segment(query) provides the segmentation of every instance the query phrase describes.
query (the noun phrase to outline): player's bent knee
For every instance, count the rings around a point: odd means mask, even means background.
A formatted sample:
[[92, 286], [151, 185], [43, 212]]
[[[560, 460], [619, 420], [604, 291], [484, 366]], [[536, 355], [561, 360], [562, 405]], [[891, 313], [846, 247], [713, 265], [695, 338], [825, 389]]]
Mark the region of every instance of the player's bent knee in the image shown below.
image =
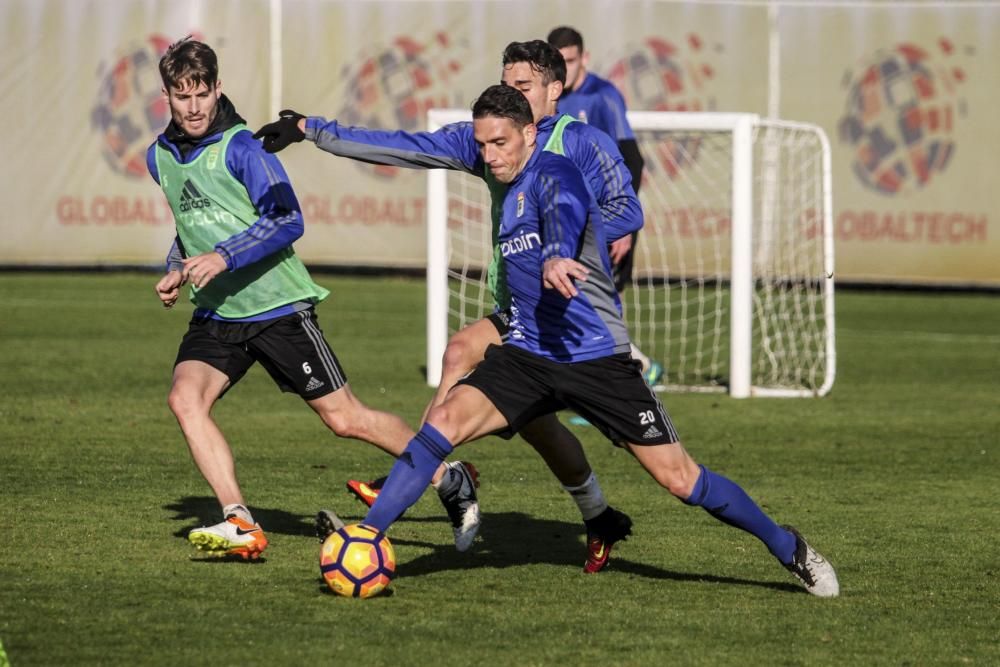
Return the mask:
[[683, 501], [689, 498], [693, 490], [694, 485], [693, 481], [686, 480], [681, 478], [671, 478], [667, 483], [663, 485], [672, 495]]
[[197, 392], [181, 388], [174, 387], [169, 393], [167, 400], [168, 406], [173, 414], [180, 419], [206, 413], [209, 407]]
[[426, 423], [432, 426], [449, 440], [454, 442], [456, 426], [457, 422], [455, 420], [457, 416], [451, 405], [445, 403], [434, 407], [430, 410], [427, 416]]
[[443, 359], [443, 374], [461, 376], [466, 374], [481, 361], [482, 355], [467, 341], [460, 339], [454, 339], [447, 344]]
[[672, 466], [653, 474], [656, 481], [674, 496], [681, 500], [685, 500], [690, 497], [698, 477], [699, 471], [696, 467], [693, 471], [684, 466]]
[[362, 439], [365, 434], [355, 410], [343, 409], [340, 410], [325, 411], [321, 414], [321, 418], [328, 428], [337, 436], [343, 438], [347, 438]]
[[680, 463], [656, 466], [648, 471], [657, 483], [677, 498], [684, 500], [690, 496], [698, 477], [700, 471], [695, 466], [693, 470], [688, 466]]

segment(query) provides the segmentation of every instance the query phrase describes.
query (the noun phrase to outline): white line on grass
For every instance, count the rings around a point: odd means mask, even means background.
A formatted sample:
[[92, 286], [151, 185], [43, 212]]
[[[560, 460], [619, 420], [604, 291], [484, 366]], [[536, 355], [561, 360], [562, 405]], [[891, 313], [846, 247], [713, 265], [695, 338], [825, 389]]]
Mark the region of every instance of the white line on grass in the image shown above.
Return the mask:
[[866, 330], [846, 329], [838, 327], [835, 332], [838, 337], [842, 336], [871, 337], [916, 340], [930, 342], [951, 344], [959, 342], [971, 343], [1000, 344], [1000, 335], [992, 334], [966, 333], [956, 333], [886, 330]]

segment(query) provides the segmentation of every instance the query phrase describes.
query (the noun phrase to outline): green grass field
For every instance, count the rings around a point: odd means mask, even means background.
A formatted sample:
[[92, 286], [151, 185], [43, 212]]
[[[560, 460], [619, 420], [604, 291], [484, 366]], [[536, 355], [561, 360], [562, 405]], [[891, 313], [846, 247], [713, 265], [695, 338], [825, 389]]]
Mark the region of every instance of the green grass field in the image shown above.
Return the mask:
[[[733, 399], [710, 395], [664, 395], [664, 400], [694, 458], [739, 481], [778, 521], [795, 524], [838, 568], [842, 597], [825, 601], [804, 593], [756, 540], [674, 500], [651, 481], [627, 454], [608, 445], [593, 429], [575, 427], [610, 499], [635, 519], [634, 536], [616, 548], [609, 572], [583, 576], [583, 532], [577, 510], [527, 445], [490, 438], [461, 448], [482, 472], [483, 531], [473, 551], [458, 555], [436, 497], [428, 493], [390, 532], [400, 567], [391, 595], [365, 601], [342, 599], [325, 592], [318, 573], [319, 544], [311, 534], [313, 512], [325, 505], [356, 521], [364, 509], [343, 491], [346, 478], [382, 475], [391, 462], [374, 448], [332, 436], [296, 397], [278, 392], [262, 369], [256, 369], [217, 406], [216, 418], [231, 440], [247, 500], [272, 540], [262, 563], [203, 561], [185, 541], [189, 528], [219, 520], [218, 508], [192, 462], [165, 400], [175, 348], [187, 324], [188, 307], [164, 312], [153, 294], [154, 274], [7, 274], [0, 274], [0, 664], [27, 665], [724, 665], [1000, 665], [1000, 504], [996, 497], [1000, 471], [1000, 297], [989, 295], [840, 292], [837, 303], [839, 372], [832, 394], [824, 399]], [[432, 392], [424, 383], [424, 287], [418, 280], [318, 277], [334, 294], [320, 309], [321, 323], [361, 399], [415, 423]]]

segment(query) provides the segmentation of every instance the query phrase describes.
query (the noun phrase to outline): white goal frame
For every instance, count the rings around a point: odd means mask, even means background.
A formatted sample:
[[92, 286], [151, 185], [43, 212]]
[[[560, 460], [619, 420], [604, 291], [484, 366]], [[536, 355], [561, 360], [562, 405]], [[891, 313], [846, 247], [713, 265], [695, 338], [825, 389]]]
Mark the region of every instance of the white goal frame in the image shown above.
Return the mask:
[[[731, 219], [729, 283], [729, 378], [717, 386], [666, 386], [670, 389], [693, 391], [727, 391], [734, 399], [754, 396], [785, 397], [823, 396], [829, 392], [835, 379], [836, 361], [834, 326], [834, 262], [830, 147], [825, 132], [816, 125], [764, 118], [745, 113], [659, 112], [629, 111], [628, 118], [635, 131], [721, 132], [731, 134]], [[759, 145], [756, 160], [754, 142], [758, 132], [803, 132], [819, 147], [820, 175], [814, 193], [822, 243], [822, 275], [809, 278], [822, 290], [822, 343], [817, 346], [822, 380], [810, 387], [799, 387], [755, 385], [752, 379], [752, 347], [755, 287], [761, 280], [755, 275], [754, 240], [753, 235], [755, 216], [768, 217], [768, 192], [754, 193], [755, 178], [762, 183], [761, 190], [780, 189], [780, 167], [773, 167], [774, 178], [763, 178], [753, 170], [766, 171], [778, 164], [781, 146]], [[448, 234], [448, 170], [429, 170], [427, 186], [427, 378], [429, 386], [438, 386], [442, 370], [442, 358], [449, 335], [449, 270], [450, 242]], [[465, 109], [431, 109], [427, 114], [429, 132], [450, 123], [471, 120], [471, 112]], [[796, 280], [795, 276], [770, 276], [770, 280]]]

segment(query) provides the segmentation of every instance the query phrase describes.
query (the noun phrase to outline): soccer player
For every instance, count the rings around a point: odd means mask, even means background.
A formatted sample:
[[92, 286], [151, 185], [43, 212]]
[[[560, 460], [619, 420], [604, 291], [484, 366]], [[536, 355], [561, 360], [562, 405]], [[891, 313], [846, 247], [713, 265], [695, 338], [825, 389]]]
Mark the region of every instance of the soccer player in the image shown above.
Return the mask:
[[[583, 173], [600, 206], [605, 227], [613, 240], [628, 236], [642, 225], [642, 210], [631, 184], [631, 178], [613, 141], [605, 133], [565, 116], [554, 115], [565, 78], [565, 63], [557, 50], [542, 40], [510, 43], [502, 56], [502, 81], [527, 97], [537, 126], [540, 146], [565, 155]], [[309, 138], [320, 148], [334, 154], [373, 163], [415, 168], [446, 168], [460, 170], [485, 179], [496, 202], [506, 188], [492, 176], [479, 154], [470, 122], [451, 124], [433, 133], [411, 133], [340, 126], [338, 122], [286, 111], [278, 121], [262, 127], [255, 136], [263, 137], [265, 150], [279, 151], [291, 143]], [[523, 427], [520, 434], [536, 449], [576, 503], [587, 528], [588, 555], [584, 571], [597, 572], [607, 564], [612, 545], [630, 534], [631, 518], [609, 506], [578, 440], [551, 414]], [[502, 343], [508, 332], [507, 294], [496, 236], [498, 220], [494, 219], [495, 258], [489, 269], [489, 283], [497, 303], [496, 312], [452, 335], [444, 355], [441, 383], [429, 407], [441, 403], [452, 386], [482, 360], [488, 345]], [[351, 481], [347, 486], [369, 506], [377, 495], [377, 484]], [[336, 527], [322, 511], [318, 517], [320, 533]]]
[[[611, 82], [588, 71], [589, 53], [584, 48], [582, 35], [572, 27], [553, 28], [547, 38], [548, 43], [557, 48], [564, 57], [567, 72], [565, 85], [557, 107], [560, 113], [569, 115], [603, 131], [615, 140], [631, 175], [633, 188], [638, 195], [640, 189], [644, 162], [632, 129], [627, 118], [624, 98]], [[639, 230], [628, 236], [613, 242], [609, 251], [613, 265], [616, 290], [622, 293], [631, 280], [633, 270], [635, 245]], [[633, 356], [642, 362], [644, 374], [651, 385], [657, 384], [664, 374], [662, 365], [646, 356], [633, 344], [631, 349]]]
[[622, 444], [660, 485], [687, 504], [701, 506], [720, 521], [753, 534], [812, 594], [830, 598], [840, 593], [835, 571], [793, 528], [777, 526], [735, 482], [697, 464], [684, 449], [667, 412], [642, 375], [638, 361], [631, 358], [628, 335], [613, 282], [601, 214], [580, 172], [565, 157], [539, 149], [537, 130], [528, 101], [509, 86], [496, 85], [486, 89], [473, 105], [474, 135], [481, 154], [496, 181], [508, 186], [498, 204], [501, 210], [500, 241], [510, 295], [510, 335], [505, 345], [490, 345], [482, 362], [450, 391], [442, 403], [431, 408], [425, 422], [396, 463], [363, 523], [384, 532], [421, 495], [437, 466], [462, 444], [496, 432], [508, 437], [539, 416], [564, 408], [576, 409], [613, 441]]
[[[171, 46], [158, 64], [173, 120], [146, 152], [150, 174], [163, 190], [175, 218], [177, 236], [168, 258], [167, 272], [154, 287], [163, 305], [169, 309], [178, 301], [181, 287], [188, 282], [196, 310], [178, 350], [168, 402], [181, 427], [195, 463], [222, 506], [223, 522], [192, 530], [187, 539], [198, 548], [212, 554], [257, 558], [267, 545], [266, 535], [247, 508], [237, 479], [232, 451], [210, 414], [214, 403], [259, 360], [282, 390], [298, 393], [336, 435], [370, 442], [396, 456], [413, 432], [398, 416], [368, 408], [351, 391], [344, 371], [320, 330], [314, 308], [329, 292], [313, 282], [291, 244], [303, 234], [303, 219], [297, 199], [279, 160], [262, 149], [222, 90], [216, 53], [204, 43], [185, 38]], [[447, 507], [476, 501], [469, 474], [461, 464], [453, 464], [439, 483], [439, 492]]]

